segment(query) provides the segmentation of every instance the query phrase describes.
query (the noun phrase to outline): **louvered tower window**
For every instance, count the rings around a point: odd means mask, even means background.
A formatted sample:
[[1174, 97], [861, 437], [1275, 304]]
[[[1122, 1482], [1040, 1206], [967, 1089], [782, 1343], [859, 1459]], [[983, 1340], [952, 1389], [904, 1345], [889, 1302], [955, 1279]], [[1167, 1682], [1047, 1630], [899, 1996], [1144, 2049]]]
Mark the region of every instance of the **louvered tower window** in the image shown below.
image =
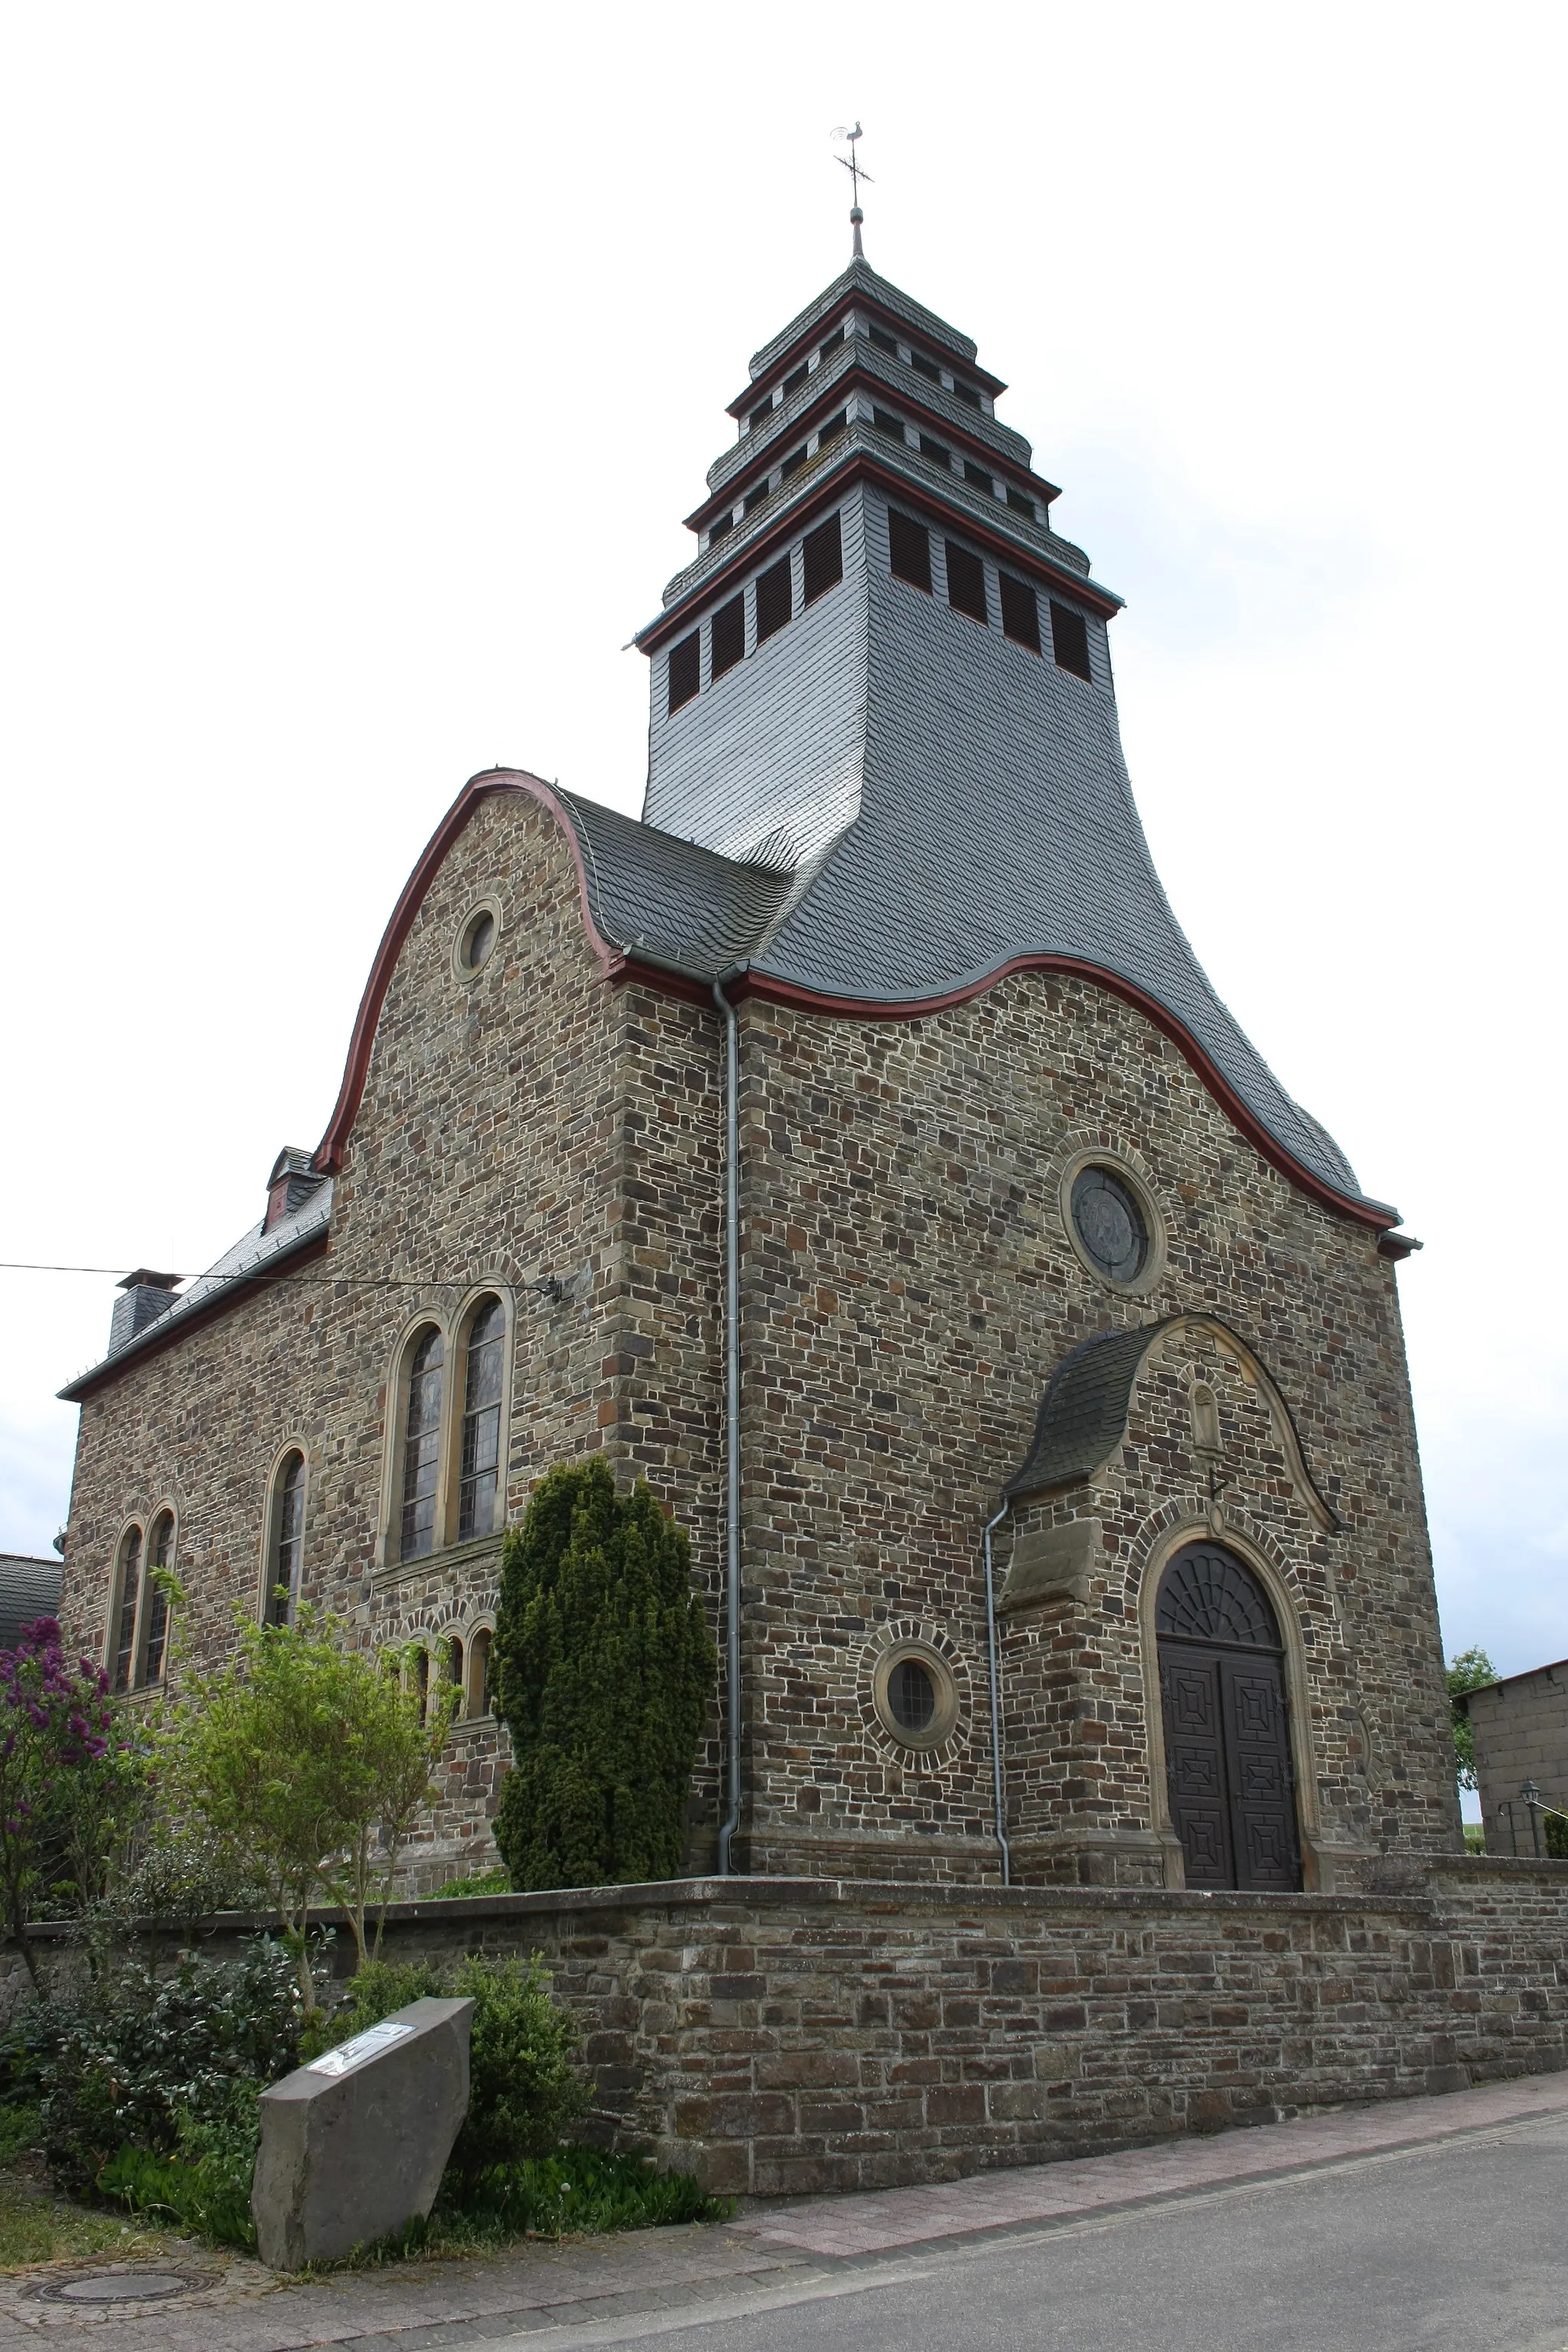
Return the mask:
[[985, 625], [989, 616], [983, 562], [972, 551], [948, 540], [945, 543], [949, 605]]
[[505, 1315], [500, 1300], [492, 1298], [482, 1305], [472, 1325], [468, 1341], [459, 1491], [458, 1540], [491, 1533], [495, 1523], [499, 1475]]
[[700, 682], [700, 635], [694, 632], [672, 646], [668, 660], [668, 710], [672, 714], [698, 695]]
[[787, 556], [759, 575], [756, 584], [756, 637], [759, 644], [783, 628], [792, 618], [793, 605], [790, 560]]
[[1041, 650], [1037, 596], [1030, 584], [1004, 572], [998, 574], [1003, 626], [1005, 636], [1038, 654]]
[[1053, 601], [1050, 605], [1054, 659], [1058, 667], [1092, 683], [1086, 621], [1081, 613]]
[[994, 496], [994, 478], [988, 469], [972, 460], [964, 459], [963, 468], [964, 480], [988, 496]]
[[133, 1668], [137, 1611], [139, 1602], [142, 1549], [142, 1530], [134, 1527], [126, 1532], [121, 1543], [119, 1576], [116, 1588], [117, 1616], [111, 1686], [117, 1694], [130, 1689]]
[[889, 518], [890, 568], [893, 576], [931, 593], [931, 588], [930, 534], [925, 526], [895, 509], [889, 509]]
[[149, 1685], [158, 1684], [163, 1676], [166, 1645], [168, 1610], [167, 1595], [153, 1572], [169, 1569], [174, 1529], [174, 1515], [163, 1511], [154, 1524], [149, 1547], [140, 1682]]
[[930, 380], [940, 383], [942, 372], [938, 364], [919, 351], [911, 351], [910, 363], [914, 370]]
[[809, 604], [843, 578], [840, 516], [836, 513], [818, 528], [806, 534], [803, 541], [803, 593], [805, 604]]
[[744, 594], [734, 597], [715, 611], [710, 626], [710, 676], [715, 681], [743, 660], [745, 647]]
[[405, 1560], [427, 1555], [434, 1547], [444, 1379], [444, 1346], [440, 1331], [431, 1328], [420, 1340], [411, 1362], [405, 1432], [403, 1491], [400, 1530], [400, 1557]]
[[266, 1607], [266, 1622], [283, 1626], [291, 1622], [298, 1591], [302, 1549], [305, 1468], [303, 1455], [297, 1449], [287, 1455], [279, 1469]]

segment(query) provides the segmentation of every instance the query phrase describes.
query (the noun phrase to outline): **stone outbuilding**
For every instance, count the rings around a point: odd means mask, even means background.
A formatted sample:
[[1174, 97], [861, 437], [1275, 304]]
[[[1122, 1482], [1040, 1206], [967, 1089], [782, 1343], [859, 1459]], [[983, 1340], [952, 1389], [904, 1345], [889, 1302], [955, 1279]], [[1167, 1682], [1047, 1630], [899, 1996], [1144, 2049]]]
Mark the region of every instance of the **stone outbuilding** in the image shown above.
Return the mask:
[[1546, 1850], [1545, 1822], [1523, 1797], [1525, 1787], [1532, 1787], [1542, 1806], [1568, 1813], [1568, 1659], [1479, 1686], [1461, 1698], [1471, 1725], [1487, 1852], [1528, 1856]]
[[109, 1354], [63, 1391], [82, 1405], [63, 1606], [130, 1697], [159, 1684], [170, 1643], [156, 1566], [176, 1567], [200, 1654], [230, 1639], [233, 1606], [287, 1613], [303, 1595], [343, 1615], [367, 1647], [408, 1643], [465, 1691], [444, 1792], [412, 1864], [418, 1886], [484, 1859], [504, 1744], [486, 1688], [501, 1532], [552, 1464], [596, 1449], [688, 1527], [726, 1671], [690, 1810], [693, 1867], [933, 1880], [1325, 1890], [1357, 1886], [1373, 1858], [1456, 1850], [1455, 1769], [1394, 1267], [1415, 1244], [1266, 1065], [1203, 974], [1153, 870], [1121, 756], [1109, 634], [1120, 603], [1052, 521], [1055, 499], [970, 340], [857, 260], [754, 358], [690, 526], [697, 548], [639, 637], [652, 682], [648, 777], [640, 823], [518, 769], [476, 775], [444, 815], [386, 926], [321, 1142], [279, 1155], [258, 1223], [195, 1283], [143, 1268], [128, 1278]]

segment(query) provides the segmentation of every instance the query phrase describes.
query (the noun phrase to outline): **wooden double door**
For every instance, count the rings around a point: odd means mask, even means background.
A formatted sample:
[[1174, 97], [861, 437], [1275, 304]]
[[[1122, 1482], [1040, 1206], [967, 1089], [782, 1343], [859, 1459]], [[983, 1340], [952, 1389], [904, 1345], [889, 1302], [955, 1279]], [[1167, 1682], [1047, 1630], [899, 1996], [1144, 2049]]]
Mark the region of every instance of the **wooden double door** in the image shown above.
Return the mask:
[[[1228, 1587], [1234, 1603], [1238, 1574], [1251, 1589], [1247, 1608], [1223, 1611], [1159, 1608], [1159, 1662], [1168, 1797], [1172, 1822], [1183, 1843], [1186, 1882], [1192, 1888], [1300, 1889], [1301, 1875], [1282, 1649], [1266, 1637], [1276, 1632], [1271, 1612], [1249, 1570], [1218, 1546], [1192, 1546], [1174, 1561], [1206, 1571], [1197, 1582]], [[1171, 1626], [1173, 1615], [1184, 1621], [1180, 1633]], [[1195, 1579], [1184, 1580], [1189, 1601]]]

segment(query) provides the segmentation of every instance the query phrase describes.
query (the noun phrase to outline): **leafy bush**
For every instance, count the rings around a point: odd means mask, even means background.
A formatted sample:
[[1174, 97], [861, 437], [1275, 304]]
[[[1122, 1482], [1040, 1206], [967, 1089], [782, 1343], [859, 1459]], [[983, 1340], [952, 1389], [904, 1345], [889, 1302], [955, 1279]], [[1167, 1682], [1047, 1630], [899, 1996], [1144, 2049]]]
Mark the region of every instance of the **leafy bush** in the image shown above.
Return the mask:
[[564, 2134], [587, 2111], [592, 2089], [577, 2069], [575, 2023], [551, 2000], [548, 1975], [536, 1958], [526, 1963], [470, 1956], [453, 1969], [444, 1971], [426, 1963], [370, 1963], [351, 1979], [347, 2000], [321, 2035], [321, 2047], [331, 2047], [414, 2000], [426, 1997], [472, 1998], [476, 2004], [471, 2031], [469, 2106], [448, 2167], [446, 2185], [465, 2200], [493, 2168], [549, 2156], [560, 2148]]
[[100, 1901], [112, 1861], [145, 1812], [148, 1798], [147, 1765], [142, 1748], [127, 1737], [103, 1671], [83, 1657], [72, 1664], [63, 1650], [58, 1621], [45, 1617], [22, 1629], [15, 1651], [0, 1651], [0, 1922], [18, 1944], [35, 1990], [41, 1981], [28, 1927], [37, 1916], [79, 1914]]
[[701, 1604], [691, 1587], [689, 1539], [664, 1515], [645, 1485], [621, 1497], [602, 1457], [551, 1471], [535, 1490], [521, 1528], [509, 1530], [503, 1545], [499, 1612], [491, 1653], [497, 1712], [510, 1727], [514, 1760], [503, 1781], [494, 1832], [513, 1886], [520, 1890], [666, 1879], [681, 1868], [689, 1781], [716, 1676], [716, 1654]]
[[258, 2090], [297, 2063], [303, 2012], [292, 1957], [277, 1943], [262, 1940], [234, 1962], [215, 1962], [183, 1954], [173, 1973], [157, 1977], [141, 1962], [130, 1962], [117, 1974], [25, 2003], [5, 2039], [11, 2096], [32, 2088], [39, 2096], [39, 2141], [57, 2177], [68, 2188], [86, 2188], [125, 2143], [165, 2158], [193, 2147], [189, 2135], [205, 2127], [232, 2131]]
[[405, 1691], [368, 1656], [345, 1647], [342, 1623], [302, 1608], [289, 1624], [257, 1624], [239, 1612], [237, 1650], [217, 1674], [190, 1677], [164, 1730], [164, 1751], [174, 1807], [237, 1874], [259, 1879], [296, 1959], [302, 2001], [314, 2006], [313, 1979], [305, 1952], [306, 1914], [319, 1895], [342, 1905], [362, 1960], [368, 1957], [366, 1912], [378, 1902], [383, 1922], [403, 1843], [431, 1791], [431, 1771], [447, 1740], [455, 1700], [448, 1685], [437, 1690], [428, 1714], [417, 1693]]

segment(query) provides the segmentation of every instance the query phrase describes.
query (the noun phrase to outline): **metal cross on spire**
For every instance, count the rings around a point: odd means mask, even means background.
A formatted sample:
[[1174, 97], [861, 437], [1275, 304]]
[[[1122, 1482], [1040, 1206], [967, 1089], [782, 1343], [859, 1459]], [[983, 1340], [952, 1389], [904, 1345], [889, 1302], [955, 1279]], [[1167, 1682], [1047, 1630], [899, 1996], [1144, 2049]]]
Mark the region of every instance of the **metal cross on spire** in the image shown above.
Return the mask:
[[851, 173], [854, 194], [850, 217], [853, 232], [853, 257], [864, 259], [861, 228], [864, 218], [859, 201], [859, 185], [862, 181], [870, 182], [872, 176], [858, 164], [857, 143], [862, 135], [862, 127], [858, 119], [853, 127], [838, 125], [830, 134], [832, 138], [848, 142], [850, 152], [847, 157], [841, 155], [835, 158]]

